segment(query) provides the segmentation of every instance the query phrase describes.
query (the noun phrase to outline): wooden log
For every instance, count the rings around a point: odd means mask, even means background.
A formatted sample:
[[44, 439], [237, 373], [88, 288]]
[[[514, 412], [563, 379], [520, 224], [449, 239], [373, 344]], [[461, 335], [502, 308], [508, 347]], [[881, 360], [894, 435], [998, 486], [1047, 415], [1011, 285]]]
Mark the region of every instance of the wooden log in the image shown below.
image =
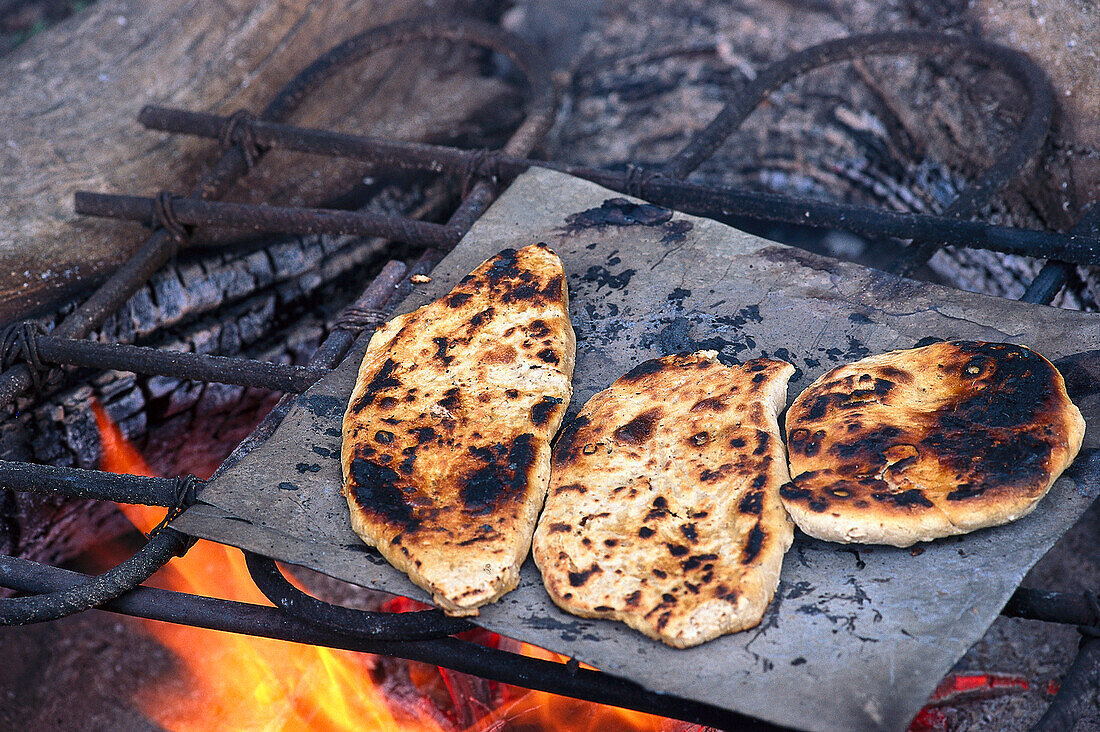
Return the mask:
[[[583, 33], [571, 39], [579, 51], [573, 62], [565, 115], [548, 145], [550, 156], [603, 165], [662, 162], [682, 148], [750, 78], [767, 64], [819, 42], [857, 33], [915, 28], [975, 33], [1028, 52], [1051, 76], [1063, 105], [1048, 150], [981, 215], [993, 221], [1033, 228], [1068, 229], [1080, 215], [1081, 206], [1096, 197], [1097, 127], [1086, 114], [1095, 116], [1096, 60], [1088, 55], [1099, 43], [1097, 14], [1052, 0], [987, 0], [975, 4], [856, 0], [843, 3], [698, 3], [688, 24], [679, 8], [653, 1], [634, 3], [609, 0]], [[898, 56], [870, 58], [813, 72], [775, 92], [696, 174], [697, 179], [912, 211], [939, 212], [1002, 151], [1023, 114], [1021, 89], [1001, 72], [946, 57], [917, 60]], [[967, 289], [1018, 298], [1043, 262], [979, 251], [948, 249], [936, 256], [921, 276]], [[842, 236], [828, 237], [772, 228], [761, 233], [811, 241], [822, 250], [879, 266], [896, 242], [869, 243]], [[1096, 273], [1083, 272], [1090, 284], [1075, 282], [1056, 303], [1068, 307], [1095, 307]], [[531, 10], [516, 24], [533, 23]], [[1047, 17], [1044, 27], [1029, 13]], [[562, 33], [578, 32], [563, 23]]]
[[[281, 86], [325, 50], [353, 34], [396, 19], [434, 14], [485, 17], [495, 10], [495, 0], [335, 0], [326, 3], [237, 0], [167, 0], [155, 3], [101, 0], [69, 20], [34, 37], [0, 60], [4, 104], [0, 111], [0, 297], [0, 322], [47, 309], [101, 278], [133, 251], [146, 234], [138, 227], [76, 217], [71, 206], [74, 190], [146, 193], [163, 189], [185, 194], [214, 155], [210, 142], [147, 132], [134, 120], [143, 105], [153, 103], [228, 113], [241, 108], [259, 111]], [[468, 52], [414, 48], [377, 54], [324, 84], [293, 119], [300, 123], [418, 139], [453, 138], [478, 111], [500, 101], [504, 85], [478, 75]], [[362, 176], [365, 167], [278, 154], [272, 164], [260, 163], [231, 194], [234, 199], [315, 203]]]

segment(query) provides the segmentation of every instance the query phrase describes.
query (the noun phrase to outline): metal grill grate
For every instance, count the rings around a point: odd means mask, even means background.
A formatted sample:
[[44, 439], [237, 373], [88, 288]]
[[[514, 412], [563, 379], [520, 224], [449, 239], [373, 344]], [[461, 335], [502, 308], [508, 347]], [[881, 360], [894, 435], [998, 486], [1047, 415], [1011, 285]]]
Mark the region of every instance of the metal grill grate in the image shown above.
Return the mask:
[[[738, 217], [842, 230], [869, 237], [913, 240], [893, 255], [890, 270], [908, 275], [945, 243], [1048, 259], [1022, 300], [1049, 304], [1077, 264], [1100, 265], [1097, 206], [1089, 209], [1071, 234], [1017, 229], [968, 220], [1033, 160], [1048, 135], [1054, 92], [1042, 71], [1022, 53], [973, 39], [925, 32], [869, 34], [827, 42], [790, 56], [765, 70], [677, 155], [657, 170], [631, 167], [621, 172], [526, 158], [554, 121], [556, 98], [546, 67], [523, 41], [495, 27], [471, 21], [399, 22], [368, 31], [333, 48], [296, 76], [257, 117], [242, 111], [226, 116], [155, 107], [146, 107], [138, 118], [147, 128], [219, 140], [221, 157], [186, 197], [163, 193], [151, 198], [77, 192], [77, 213], [142, 222], [154, 231], [131, 259], [50, 334], [29, 323], [15, 323], [0, 334], [0, 406], [39, 386], [46, 364], [64, 364], [272, 389], [287, 395], [214, 474], [220, 474], [272, 434], [294, 398], [338, 364], [363, 331], [372, 332], [409, 291], [409, 278], [430, 271], [490, 205], [498, 187], [534, 165], [557, 170], [660, 205], [720, 220]], [[1023, 122], [1002, 156], [939, 216], [907, 214], [685, 182], [684, 178], [704, 161], [774, 89], [812, 69], [869, 55], [935, 55], [949, 52], [965, 55], [1001, 69], [1020, 82], [1030, 103]], [[165, 519], [135, 556], [95, 578], [12, 557], [0, 557], [0, 584], [30, 595], [0, 600], [0, 624], [38, 623], [92, 608], [222, 630], [418, 660], [499, 681], [724, 728], [779, 729], [774, 725], [712, 706], [648, 691], [629, 681], [578, 666], [531, 659], [449, 637], [473, 626], [435, 610], [397, 614], [359, 611], [327, 604], [292, 587], [269, 558], [248, 554], [248, 567], [257, 585], [276, 609], [143, 587], [141, 583], [192, 543], [167, 523], [201, 494], [204, 483], [194, 477], [150, 478], [0, 460], [0, 486], [8, 489], [168, 507]], [[344, 314], [305, 367], [87, 341], [85, 337], [115, 311], [189, 240], [193, 227], [234, 226], [275, 233], [337, 233], [381, 236], [426, 248], [412, 267], [391, 261]], [[322, 80], [373, 52], [417, 41], [459, 41], [505, 55], [525, 74], [528, 88], [525, 120], [499, 152], [392, 141], [291, 126], [282, 122]], [[235, 180], [275, 148], [368, 161], [382, 170], [416, 170], [447, 174], [462, 181], [463, 200], [445, 224], [353, 211], [235, 204], [216, 201]], [[1004, 615], [1077, 625], [1083, 630], [1082, 649], [1039, 729], [1070, 729], [1084, 707], [1100, 669], [1100, 610], [1095, 597], [1019, 589], [1003, 610]]]

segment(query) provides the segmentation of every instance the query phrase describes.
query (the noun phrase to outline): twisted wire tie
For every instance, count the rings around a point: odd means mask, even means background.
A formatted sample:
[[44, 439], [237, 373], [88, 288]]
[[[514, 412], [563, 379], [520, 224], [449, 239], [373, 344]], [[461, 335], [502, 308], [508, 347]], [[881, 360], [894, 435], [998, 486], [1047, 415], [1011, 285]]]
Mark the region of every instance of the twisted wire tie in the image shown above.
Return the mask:
[[484, 179], [494, 183], [498, 182], [500, 178], [500, 156], [498, 152], [486, 149], [475, 149], [468, 155], [462, 173], [462, 195], [465, 197], [478, 179]]
[[156, 194], [154, 201], [153, 229], [163, 228], [167, 233], [177, 249], [185, 243], [188, 237], [187, 229], [183, 223], [179, 221], [174, 210], [174, 200], [178, 197], [166, 191], [161, 191]]
[[256, 140], [253, 124], [256, 120], [255, 116], [245, 110], [238, 110], [229, 116], [223, 124], [218, 136], [219, 144], [225, 149], [239, 144], [247, 168], [251, 169], [257, 162], [264, 151]]
[[626, 194], [636, 198], [644, 198], [644, 189], [651, 181], [659, 175], [656, 171], [649, 171], [642, 167], [631, 164], [627, 164], [626, 173], [624, 184]]
[[24, 363], [28, 368], [34, 389], [39, 391], [43, 386], [48, 369], [42, 363], [38, 350], [37, 336], [48, 332], [41, 324], [33, 321], [22, 321], [9, 325], [0, 332], [0, 370], [6, 371], [18, 362]]

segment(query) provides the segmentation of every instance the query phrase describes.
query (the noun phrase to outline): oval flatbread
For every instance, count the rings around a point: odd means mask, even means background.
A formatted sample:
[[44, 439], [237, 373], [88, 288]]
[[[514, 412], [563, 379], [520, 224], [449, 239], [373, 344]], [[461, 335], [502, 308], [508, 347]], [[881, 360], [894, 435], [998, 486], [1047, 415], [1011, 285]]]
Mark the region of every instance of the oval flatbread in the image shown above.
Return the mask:
[[794, 401], [786, 418], [792, 482], [781, 489], [782, 500], [798, 526], [809, 535], [830, 541], [890, 544], [899, 547], [1009, 522], [1029, 513], [1078, 454], [1084, 433], [1083, 417], [1067, 396], [1062, 376], [1049, 361], [1026, 347], [1000, 343], [944, 342], [920, 348], [890, 352], [839, 367], [819, 378]]
[[760, 359], [735, 368], [717, 363], [715, 351], [665, 357], [645, 362], [596, 395], [564, 429], [555, 448], [550, 492], [535, 535], [533, 554], [551, 598], [564, 610], [581, 616], [616, 619], [672, 646], [684, 648], [758, 624], [777, 587], [783, 556], [792, 542], [793, 528], [778, 498], [778, 487], [788, 480], [785, 453], [776, 417], [785, 405], [786, 383], [795, 369], [786, 362]]
[[444, 298], [392, 320], [371, 337], [344, 420], [342, 454], [344, 488], [355, 533], [432, 595], [435, 602], [452, 615], [470, 615], [515, 587], [548, 484], [550, 467], [550, 440], [559, 427], [570, 398], [575, 349], [562, 263], [544, 244], [506, 250], [480, 265]]

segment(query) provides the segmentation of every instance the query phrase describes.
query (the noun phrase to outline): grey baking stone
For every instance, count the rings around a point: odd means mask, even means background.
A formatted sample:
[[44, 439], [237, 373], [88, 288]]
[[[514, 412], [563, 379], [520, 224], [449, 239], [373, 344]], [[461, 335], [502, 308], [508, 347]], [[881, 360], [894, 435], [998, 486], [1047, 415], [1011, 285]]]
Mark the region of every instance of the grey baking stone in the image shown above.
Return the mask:
[[[536, 170], [519, 177], [400, 309], [403, 313], [441, 296], [480, 262], [504, 248], [545, 241], [560, 255], [566, 268], [578, 346], [571, 417], [588, 398], [643, 360], [674, 352], [710, 348], [739, 361], [764, 355], [786, 359], [799, 368], [790, 387], [791, 398], [821, 373], [841, 363], [935, 338], [1021, 342], [1064, 364], [1094, 393], [1100, 316], [1002, 300], [903, 279], [782, 246], [711, 221], [647, 207], [636, 211], [603, 203], [618, 194], [561, 174]], [[657, 690], [792, 726], [816, 730], [904, 728], [954, 662], [983, 634], [1027, 571], [1076, 520], [1097, 494], [1100, 453], [1089, 448], [1030, 516], [1011, 524], [908, 549], [830, 544], [799, 535], [785, 560], [778, 593], [760, 627], [685, 650], [667, 648], [616, 622], [582, 619], [560, 612], [544, 593], [536, 567], [528, 560], [518, 589], [483, 610], [477, 622], [494, 631], [562, 653]], [[204, 490], [201, 501], [173, 524], [187, 533], [232, 544], [366, 586], [425, 600], [428, 596], [354, 536], [340, 490], [340, 426], [365, 343], [361, 341], [342, 366], [304, 394], [272, 437]], [[1086, 396], [1088, 429], [1097, 434], [1096, 395]], [[609, 215], [641, 219], [632, 225], [601, 224]]]

